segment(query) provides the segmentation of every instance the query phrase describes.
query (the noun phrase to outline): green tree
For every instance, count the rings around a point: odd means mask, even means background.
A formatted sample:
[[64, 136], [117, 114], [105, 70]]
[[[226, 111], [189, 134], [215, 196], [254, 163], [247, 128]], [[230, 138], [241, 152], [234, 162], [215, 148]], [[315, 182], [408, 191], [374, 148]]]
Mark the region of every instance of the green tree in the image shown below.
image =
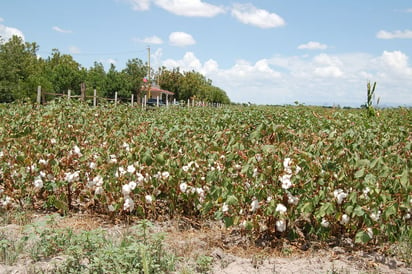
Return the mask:
[[128, 60], [126, 64], [126, 68], [121, 72], [125, 74], [127, 83], [130, 85], [131, 91], [136, 97], [136, 99], [142, 97], [142, 91], [143, 79], [147, 73], [147, 65], [143, 64], [142, 60], [141, 60], [137, 58], [129, 60]]
[[30, 98], [34, 99], [36, 95], [34, 76], [39, 74], [40, 70], [38, 63], [37, 53], [39, 46], [35, 43], [25, 43], [21, 37], [17, 36], [14, 36], [6, 42], [0, 39], [0, 102], [10, 102], [16, 99]]
[[171, 71], [166, 69], [165, 67], [161, 67], [156, 74], [156, 76], [159, 86], [163, 89], [173, 92], [176, 99], [177, 100], [182, 100], [182, 98], [180, 98], [180, 85], [183, 78], [183, 74], [179, 72], [179, 68], [175, 68]]
[[89, 68], [87, 72], [86, 82], [86, 86], [88, 95], [91, 95], [95, 92], [92, 90], [96, 89], [98, 97], [99, 96], [103, 96], [105, 93], [107, 81], [106, 78], [107, 77], [106, 72], [102, 63], [98, 62], [94, 62], [94, 66]]
[[86, 71], [82, 68], [80, 64], [75, 61], [71, 55], [65, 54], [61, 54], [57, 49], [53, 49], [52, 56], [47, 59], [46, 64], [46, 69], [45, 73], [49, 78], [52, 84], [52, 87], [54, 91], [59, 93], [63, 92], [67, 92], [69, 89], [73, 91], [78, 94], [80, 94], [80, 85], [85, 79], [86, 75]]
[[105, 96], [109, 98], [114, 98], [116, 92], [117, 92], [119, 97], [124, 97], [122, 98], [130, 97], [131, 95], [131, 85], [128, 81], [126, 73], [120, 72], [117, 71], [115, 65], [111, 64], [110, 68], [107, 74], [106, 81], [106, 89]]

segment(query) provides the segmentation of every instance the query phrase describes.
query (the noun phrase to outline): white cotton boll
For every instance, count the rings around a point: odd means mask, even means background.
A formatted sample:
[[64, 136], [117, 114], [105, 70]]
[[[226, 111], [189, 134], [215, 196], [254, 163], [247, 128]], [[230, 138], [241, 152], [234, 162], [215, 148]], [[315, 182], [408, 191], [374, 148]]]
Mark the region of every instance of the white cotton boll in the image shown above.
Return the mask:
[[89, 165], [90, 169], [95, 169], [97, 165], [96, 164], [95, 162], [90, 162]]
[[117, 163], [117, 159], [116, 155], [113, 155], [113, 154], [109, 156], [110, 158], [109, 163]]
[[145, 178], [144, 177], [141, 173], [137, 173], [137, 180], [140, 184], [141, 183], [143, 182]]
[[161, 173], [162, 180], [163, 179], [168, 179], [170, 175], [171, 174], [167, 171], [165, 171]]
[[227, 212], [229, 209], [229, 207], [225, 202], [222, 206], [222, 212]]
[[127, 168], [127, 172], [130, 173], [134, 173], [136, 171], [136, 167], [135, 169], [134, 165], [129, 165]]
[[127, 171], [122, 167], [119, 167], [118, 170], [120, 175], [125, 175]]
[[45, 178], [47, 175], [44, 171], [40, 171], [40, 177]]
[[285, 158], [283, 162], [284, 169], [288, 169], [290, 166], [292, 162], [291, 158]]
[[137, 186], [137, 183], [134, 181], [130, 181], [128, 185], [129, 185], [130, 189], [130, 190], [134, 190]]
[[251, 207], [250, 211], [254, 212], [255, 211], [260, 208], [259, 201], [256, 199], [254, 199], [251, 203]]
[[74, 182], [79, 180], [79, 171], [75, 171], [77, 172], [69, 173], [71, 172], [65, 173], [65, 180], [70, 183], [70, 182]]
[[372, 228], [367, 228], [366, 232], [371, 239], [372, 239], [374, 235], [373, 230]]
[[198, 195], [202, 197], [204, 197], [204, 193], [205, 194], [203, 189], [201, 188], [196, 188], [195, 190]]
[[103, 184], [103, 178], [99, 175], [95, 176], [93, 179], [93, 183], [97, 186], [102, 186]]
[[189, 168], [190, 167], [186, 165], [182, 167], [182, 169], [184, 172], [188, 172]]
[[43, 159], [40, 159], [39, 162], [40, 165], [47, 165], [48, 161]]
[[41, 189], [43, 186], [43, 182], [41, 178], [39, 177], [38, 177], [34, 180], [34, 184], [33, 182], [35, 188], [37, 189]]
[[323, 217], [321, 223], [322, 227], [328, 228], [330, 225], [329, 221], [328, 221], [324, 218]]
[[123, 208], [126, 211], [131, 211], [129, 212], [133, 211], [134, 207], [134, 201], [129, 197], [128, 196], [125, 200]]
[[55, 138], [51, 138], [50, 141], [51, 144], [56, 144], [57, 142]]
[[289, 174], [284, 174], [284, 175], [279, 177], [279, 179], [282, 185], [281, 186], [284, 190], [289, 189], [292, 185], [291, 179], [291, 175]]
[[233, 167], [237, 170], [240, 170], [242, 168], [240, 164], [237, 164]]
[[104, 191], [104, 190], [101, 186], [97, 186], [99, 187], [96, 187], [95, 191], [95, 195], [101, 195]]
[[153, 199], [151, 195], [146, 195], [145, 198], [146, 203], [151, 204], [153, 201]]
[[342, 204], [343, 200], [349, 195], [346, 193], [341, 189], [338, 189], [334, 191], [334, 196], [336, 199], [338, 204]]
[[347, 214], [343, 214], [341, 218], [340, 224], [341, 223], [343, 225], [345, 225], [349, 223], [350, 219], [350, 218]]
[[268, 196], [270, 197], [267, 197], [266, 202], [269, 203], [272, 201], [273, 197], [272, 196]]
[[122, 193], [124, 197], [128, 197], [130, 195], [131, 189], [129, 185], [130, 184], [125, 184], [127, 185], [123, 185], [122, 188]]
[[410, 213], [406, 213], [403, 218], [405, 220], [409, 220], [411, 218], [411, 214]]
[[376, 222], [379, 221], [381, 215], [381, 211], [380, 210], [376, 213], [374, 213], [374, 212], [370, 214], [370, 218], [374, 221]]
[[277, 220], [275, 224], [276, 231], [283, 232], [286, 230], [286, 221], [284, 220]]
[[279, 214], [283, 214], [286, 213], [287, 209], [286, 206], [282, 205], [284, 204], [278, 203], [280, 204], [277, 204], [275, 211], [281, 213]]
[[256, 161], [259, 162], [263, 160], [262, 155], [260, 154], [256, 154], [255, 157]]
[[80, 149], [76, 144], [73, 148], [73, 153], [79, 155], [77, 156], [82, 156], [82, 154]]
[[184, 193], [185, 193], [188, 187], [189, 186], [185, 183], [181, 183], [179, 187], [181, 192]]
[[113, 205], [109, 205], [108, 208], [109, 212], [114, 212], [115, 211], [115, 207]]
[[297, 205], [299, 202], [299, 198], [292, 195], [293, 194], [288, 193], [288, 203], [292, 205]]

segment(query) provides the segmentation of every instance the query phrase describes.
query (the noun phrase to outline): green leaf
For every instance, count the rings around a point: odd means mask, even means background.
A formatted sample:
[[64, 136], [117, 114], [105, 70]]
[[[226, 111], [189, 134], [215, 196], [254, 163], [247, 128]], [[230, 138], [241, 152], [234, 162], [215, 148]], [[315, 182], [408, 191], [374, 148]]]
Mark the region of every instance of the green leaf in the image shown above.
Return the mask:
[[355, 174], [355, 178], [360, 178], [364, 176], [365, 170], [363, 167], [362, 169], [358, 170]]
[[394, 206], [396, 205], [392, 205], [388, 207], [387, 207], [385, 211], [384, 210], [384, 215], [385, 219], [389, 219], [390, 216], [395, 215], [396, 215], [397, 211], [396, 207]]
[[401, 184], [404, 189], [407, 190], [410, 184], [409, 185], [408, 174], [408, 169], [404, 169], [403, 173], [401, 174], [400, 181]]
[[365, 213], [361, 206], [356, 206], [353, 212], [354, 215], [357, 216], [361, 217], [365, 215]]
[[233, 225], [234, 223], [235, 218], [232, 216], [225, 216], [223, 219], [224, 222], [226, 227], [229, 227]]
[[371, 239], [368, 234], [364, 231], [359, 231], [355, 236], [355, 243], [363, 243], [361, 244], [367, 243], [370, 239], [371, 241]]
[[229, 205], [234, 205], [238, 204], [238, 200], [236, 196], [233, 195], [229, 195], [226, 200], [226, 204]]

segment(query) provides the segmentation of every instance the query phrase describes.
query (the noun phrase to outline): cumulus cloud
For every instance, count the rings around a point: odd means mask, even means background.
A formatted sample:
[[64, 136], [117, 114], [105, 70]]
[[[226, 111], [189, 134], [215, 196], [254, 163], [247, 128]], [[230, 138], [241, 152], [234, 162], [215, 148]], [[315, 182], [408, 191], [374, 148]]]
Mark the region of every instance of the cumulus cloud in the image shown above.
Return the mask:
[[410, 30], [406, 30], [402, 31], [398, 30], [392, 32], [384, 31], [386, 30], [382, 30], [377, 33], [376, 37], [380, 39], [412, 39], [412, 31]]
[[246, 60], [238, 60], [231, 66], [223, 68], [213, 59], [202, 61], [192, 52], [187, 52], [180, 60], [169, 59], [159, 63], [168, 68], [174, 68], [179, 67], [181, 71], [197, 71], [213, 81], [213, 84], [223, 89], [234, 102], [250, 102], [260, 104], [293, 104], [294, 100], [306, 104], [337, 105], [358, 107], [366, 102], [365, 93], [367, 80], [378, 81], [376, 95], [381, 98], [381, 104], [398, 105], [412, 105], [412, 95], [410, 91], [412, 87], [412, 69], [408, 62], [408, 57], [405, 53], [398, 51], [385, 51], [379, 56], [374, 56], [364, 53], [355, 53], [335, 55], [320, 54], [313, 57], [307, 56], [277, 56], [270, 58], [264, 58], [252, 63]]
[[142, 11], [149, 10], [150, 8], [150, 4], [151, 0], [122, 0], [120, 1], [125, 2], [131, 5], [132, 9], [138, 11]]
[[298, 46], [298, 49], [318, 50], [323, 50], [328, 48], [329, 47], [325, 44], [322, 44], [318, 42], [311, 41], [305, 44], [302, 44]]
[[231, 13], [233, 17], [234, 17], [241, 22], [245, 24], [249, 24], [257, 27], [264, 28], [270, 28], [279, 27], [285, 25], [285, 20], [275, 13], [271, 13], [265, 10], [257, 8], [251, 4], [240, 4], [238, 3], [233, 5]]
[[155, 4], [160, 7], [174, 14], [182, 16], [195, 17], [213, 17], [225, 11], [223, 7], [218, 6], [207, 3], [200, 0], [154, 0]]
[[194, 45], [196, 42], [193, 37], [189, 34], [184, 32], [172, 32], [169, 36], [169, 41], [171, 45], [181, 47], [192, 45]]
[[[13, 36], [15, 35], [21, 37], [24, 41], [24, 37], [23, 32], [16, 28], [6, 26], [2, 24], [0, 24], [0, 36], [3, 41], [6, 42]], [[4, 20], [5, 19], [1, 18], [0, 22], [3, 22]]]
[[408, 56], [403, 53], [400, 51], [395, 51], [391, 52], [387, 51], [384, 51], [380, 59], [381, 59], [384, 65], [385, 66], [397, 74], [406, 75], [404, 76], [412, 77], [412, 69], [408, 64]]
[[153, 44], [158, 45], [163, 44], [163, 40], [157, 36], [154, 35], [154, 36], [147, 37], [143, 39], [133, 39], [137, 42], [142, 42], [146, 44]]
[[57, 32], [64, 33], [72, 33], [72, 31], [70, 30], [66, 30], [61, 28], [57, 26], [53, 26], [52, 29]]
[[200, 0], [119, 0], [127, 3], [131, 5], [132, 9], [138, 11], [142, 11], [149, 10], [152, 2], [157, 6], [168, 11], [169, 12], [177, 15], [191, 17], [213, 17], [226, 11], [223, 7], [214, 5], [204, 2]]

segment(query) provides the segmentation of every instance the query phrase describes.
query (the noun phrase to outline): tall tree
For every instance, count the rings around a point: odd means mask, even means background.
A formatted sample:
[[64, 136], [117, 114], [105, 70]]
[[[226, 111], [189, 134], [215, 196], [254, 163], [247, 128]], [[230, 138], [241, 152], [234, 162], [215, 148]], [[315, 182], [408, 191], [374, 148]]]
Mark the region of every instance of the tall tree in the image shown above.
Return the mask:
[[39, 70], [37, 66], [38, 62], [36, 53], [38, 49], [38, 45], [35, 43], [25, 43], [21, 37], [17, 36], [13, 36], [6, 42], [0, 40], [0, 102], [10, 102], [16, 99], [31, 98], [35, 98], [36, 94], [35, 88], [33, 91], [32, 79], [31, 76], [38, 74]]
[[141, 98], [143, 94], [142, 93], [143, 78], [146, 76], [147, 72], [147, 65], [143, 64], [142, 60], [141, 60], [137, 58], [133, 58], [135, 59], [128, 60], [126, 64], [126, 68], [122, 71], [126, 76], [127, 81], [130, 85], [131, 91], [137, 98]]
[[61, 54], [57, 49], [53, 49], [52, 56], [48, 58], [46, 68], [46, 72], [52, 84], [52, 86], [55, 92], [65, 92], [69, 89], [76, 92], [78, 95], [80, 92], [80, 84], [84, 81], [85, 73], [82, 69], [79, 63], [76, 62], [71, 55], [65, 54]]

